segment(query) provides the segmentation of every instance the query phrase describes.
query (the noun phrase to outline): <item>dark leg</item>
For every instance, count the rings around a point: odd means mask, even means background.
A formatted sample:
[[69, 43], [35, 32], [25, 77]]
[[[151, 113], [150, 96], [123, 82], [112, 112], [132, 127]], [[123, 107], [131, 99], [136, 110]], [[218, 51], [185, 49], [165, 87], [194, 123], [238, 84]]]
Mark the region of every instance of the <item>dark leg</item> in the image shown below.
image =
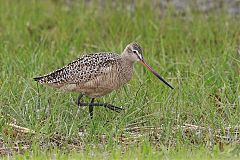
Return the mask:
[[80, 93], [80, 95], [78, 97], [77, 102], [78, 106], [81, 106], [81, 99], [83, 96], [84, 95]]
[[[92, 105], [90, 106], [102, 106], [111, 110], [116, 111], [114, 112], [119, 112], [125, 109], [118, 107], [111, 104], [105, 103], [91, 103]], [[80, 102], [80, 106], [89, 106], [89, 103]]]
[[80, 95], [78, 97], [77, 102], [78, 108], [76, 116], [79, 114], [81, 105], [81, 99], [83, 96], [84, 95], [80, 93]]
[[93, 112], [94, 102], [94, 98], [92, 98], [90, 103], [89, 106], [89, 111], [90, 117], [92, 120], [93, 116]]
[[111, 104], [105, 103], [94, 103], [94, 97], [92, 100], [89, 105], [89, 103], [87, 103], [81, 102], [81, 98], [83, 97], [83, 94], [80, 94], [78, 97], [77, 102], [78, 108], [78, 112], [80, 111], [80, 107], [83, 106], [89, 106], [89, 110], [90, 116], [93, 115], [93, 107], [96, 106], [102, 106], [111, 110], [116, 111], [114, 112], [119, 112], [125, 109], [118, 107]]

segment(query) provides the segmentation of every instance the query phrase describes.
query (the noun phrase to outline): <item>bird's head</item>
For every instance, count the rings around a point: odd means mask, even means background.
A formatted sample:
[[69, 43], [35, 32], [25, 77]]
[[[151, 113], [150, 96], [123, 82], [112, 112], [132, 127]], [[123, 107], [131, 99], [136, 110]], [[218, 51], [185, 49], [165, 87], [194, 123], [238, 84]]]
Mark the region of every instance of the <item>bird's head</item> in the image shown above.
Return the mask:
[[171, 85], [162, 78], [156, 71], [145, 62], [143, 55], [143, 51], [140, 45], [134, 42], [129, 44], [128, 44], [124, 50], [122, 54], [123, 57], [128, 60], [133, 62], [137, 61], [139, 62], [150, 71], [163, 82], [172, 89], [174, 89]]
[[134, 61], [138, 61], [143, 60], [143, 54], [142, 56], [143, 51], [140, 45], [134, 42], [129, 44], [128, 44], [124, 50], [123, 54], [125, 57], [126, 58], [131, 61], [134, 62]]

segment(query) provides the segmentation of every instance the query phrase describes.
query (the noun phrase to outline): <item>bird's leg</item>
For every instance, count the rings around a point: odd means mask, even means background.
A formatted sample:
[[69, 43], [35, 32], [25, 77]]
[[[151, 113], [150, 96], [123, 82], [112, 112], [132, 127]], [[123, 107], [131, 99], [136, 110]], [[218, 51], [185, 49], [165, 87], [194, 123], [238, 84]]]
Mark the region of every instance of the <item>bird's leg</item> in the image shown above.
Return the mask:
[[79, 106], [81, 106], [81, 99], [83, 96], [83, 94], [81, 92], [79, 96], [78, 95], [77, 104]]
[[118, 107], [108, 103], [95, 103], [95, 106], [102, 106], [111, 110], [119, 113], [120, 112], [123, 110], [124, 110], [124, 108]]
[[[121, 111], [125, 109], [123, 108], [122, 108], [115, 106], [111, 104], [105, 103], [92, 103], [92, 106], [102, 106], [109, 109], [119, 113]], [[80, 102], [80, 106], [89, 106], [89, 103]]]
[[90, 103], [89, 106], [89, 111], [90, 117], [92, 120], [93, 116], [93, 112], [94, 102], [94, 98], [92, 98]]
[[78, 108], [76, 116], [77, 116], [80, 111], [81, 103], [81, 99], [83, 96], [84, 95], [80, 93], [80, 95], [78, 97], [77, 102]]
[[[94, 105], [95, 106], [102, 106], [109, 109], [119, 113], [120, 111], [124, 110], [124, 109], [113, 105], [108, 103], [94, 103], [94, 102], [93, 98], [90, 104], [89, 103], [81, 102], [81, 98], [83, 97], [83, 94], [80, 94], [78, 97], [77, 101], [78, 109], [78, 113], [79, 111], [81, 106], [89, 106], [89, 112], [90, 114], [90, 107], [91, 108], [92, 108], [91, 110], [93, 110]], [[92, 112], [91, 114], [93, 114], [93, 111], [91, 111]], [[91, 107], [90, 106], [91, 103]]]

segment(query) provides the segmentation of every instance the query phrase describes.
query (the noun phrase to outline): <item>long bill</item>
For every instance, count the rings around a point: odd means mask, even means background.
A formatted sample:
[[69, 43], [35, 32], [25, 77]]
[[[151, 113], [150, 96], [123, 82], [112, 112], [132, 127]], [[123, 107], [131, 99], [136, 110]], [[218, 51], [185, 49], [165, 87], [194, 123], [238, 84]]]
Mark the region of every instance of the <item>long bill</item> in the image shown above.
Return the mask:
[[144, 66], [150, 71], [164, 83], [172, 89], [174, 89], [171, 85], [160, 76], [154, 69], [147, 64], [144, 60], [140, 60], [140, 63]]

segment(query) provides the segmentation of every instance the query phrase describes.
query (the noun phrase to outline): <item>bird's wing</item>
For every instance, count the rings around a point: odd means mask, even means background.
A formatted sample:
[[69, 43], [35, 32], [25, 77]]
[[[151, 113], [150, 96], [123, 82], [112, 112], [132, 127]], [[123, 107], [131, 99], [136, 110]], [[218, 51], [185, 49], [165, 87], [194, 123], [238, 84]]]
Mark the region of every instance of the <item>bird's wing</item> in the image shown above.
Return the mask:
[[70, 63], [62, 68], [61, 68], [46, 75], [39, 77], [34, 78], [35, 80], [40, 82], [41, 83], [46, 83], [50, 84], [59, 83], [83, 83], [91, 80], [102, 74], [107, 73], [105, 72], [110, 72], [111, 65], [113, 65], [116, 61], [120, 59], [120, 55], [108, 52], [101, 52], [99, 53], [85, 55]]

